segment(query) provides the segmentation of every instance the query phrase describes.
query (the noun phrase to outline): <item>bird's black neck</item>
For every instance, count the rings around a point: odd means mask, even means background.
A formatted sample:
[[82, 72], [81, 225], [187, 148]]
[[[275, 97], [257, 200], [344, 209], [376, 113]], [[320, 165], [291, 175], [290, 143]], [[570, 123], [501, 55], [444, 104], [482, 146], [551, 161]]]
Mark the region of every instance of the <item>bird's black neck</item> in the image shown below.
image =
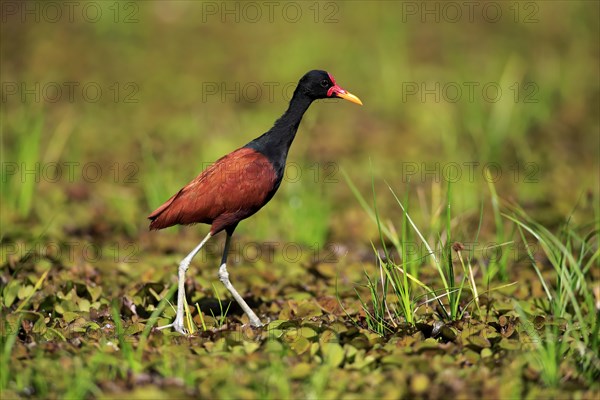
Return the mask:
[[297, 88], [286, 111], [275, 123], [271, 129], [259, 137], [250, 142], [244, 147], [254, 149], [267, 157], [275, 169], [278, 182], [283, 176], [287, 155], [292, 142], [296, 134], [299, 125], [304, 114], [309, 107], [313, 100]]

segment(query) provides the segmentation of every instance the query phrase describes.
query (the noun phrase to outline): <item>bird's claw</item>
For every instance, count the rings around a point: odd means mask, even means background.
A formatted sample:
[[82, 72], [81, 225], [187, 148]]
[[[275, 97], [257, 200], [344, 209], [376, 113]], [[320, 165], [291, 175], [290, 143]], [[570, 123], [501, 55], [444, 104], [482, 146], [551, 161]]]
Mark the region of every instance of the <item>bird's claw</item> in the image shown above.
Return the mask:
[[250, 323], [242, 325], [244, 326], [248, 325], [254, 328], [262, 328], [266, 326], [270, 323], [270, 319], [267, 319], [266, 323], [262, 323], [262, 321], [257, 317], [255, 318], [249, 318], [249, 322]]
[[183, 335], [188, 335], [189, 333], [187, 329], [185, 328], [183, 320], [180, 320], [176, 319], [173, 324], [173, 329], [179, 333]]

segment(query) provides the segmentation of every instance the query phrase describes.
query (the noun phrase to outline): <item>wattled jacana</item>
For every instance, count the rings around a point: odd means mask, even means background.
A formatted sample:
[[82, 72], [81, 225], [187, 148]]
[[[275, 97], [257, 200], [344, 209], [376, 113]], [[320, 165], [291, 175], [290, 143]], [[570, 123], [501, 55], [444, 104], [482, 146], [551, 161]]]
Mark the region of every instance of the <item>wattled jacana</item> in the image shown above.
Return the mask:
[[232, 234], [240, 221], [254, 214], [270, 200], [278, 189], [283, 178], [287, 155], [303, 115], [314, 100], [337, 97], [362, 105], [360, 99], [337, 85], [332, 75], [320, 70], [314, 70], [308, 72], [300, 79], [286, 112], [278, 119], [270, 130], [242, 147], [219, 159], [152, 213], [149, 217], [151, 230], [157, 230], [180, 224], [206, 223], [211, 225], [210, 231], [197, 247], [192, 250], [179, 264], [177, 313], [174, 322], [158, 329], [173, 327], [179, 333], [186, 334], [184, 326], [185, 274], [192, 259], [211, 237], [225, 229], [227, 235], [219, 273], [219, 278], [249, 318], [251, 325], [258, 327], [262, 326], [261, 321], [246, 303], [230, 282], [226, 266], [227, 257]]

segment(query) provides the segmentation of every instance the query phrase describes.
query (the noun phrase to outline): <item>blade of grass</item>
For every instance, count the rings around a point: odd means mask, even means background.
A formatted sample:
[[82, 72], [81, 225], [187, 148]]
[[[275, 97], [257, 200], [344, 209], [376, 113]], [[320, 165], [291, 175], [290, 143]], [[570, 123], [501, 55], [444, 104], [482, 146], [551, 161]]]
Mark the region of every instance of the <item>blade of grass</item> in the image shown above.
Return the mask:
[[[360, 192], [356, 187], [352, 181], [343, 168], [340, 168], [340, 170], [349, 187], [363, 209], [367, 214], [373, 222], [376, 222], [376, 215], [369, 205]], [[395, 243], [393, 234], [386, 227], [382, 226], [382, 231], [391, 242]]]
[[[556, 271], [560, 279], [568, 283], [572, 281], [565, 266], [560, 261], [560, 257], [564, 257], [565, 260], [569, 261], [576, 271], [578, 264], [565, 246], [553, 235], [542, 226], [536, 225], [535, 228], [529, 226], [517, 218], [506, 214], [502, 214], [507, 218], [523, 228], [536, 238], [542, 247]], [[579, 321], [585, 321], [578, 301], [570, 284], [565, 284], [563, 287], [568, 298]], [[589, 334], [587, 324], [581, 324], [582, 334], [584, 338], [588, 338]], [[560, 255], [558, 259], [553, 249], [558, 250]]]
[[119, 342], [119, 346], [123, 355], [124, 359], [127, 363], [129, 369], [136, 373], [141, 371], [142, 367], [140, 363], [139, 364], [137, 360], [131, 344], [127, 339], [126, 341], [125, 333], [119, 311], [119, 306], [117, 301], [113, 301], [112, 305], [111, 310], [112, 317], [115, 324], [115, 328]]
[[395, 193], [392, 188], [388, 184], [388, 187], [395, 199], [397, 203], [398, 203], [410, 224], [413, 228], [426, 248], [428, 252], [427, 256], [431, 256], [440, 273], [440, 277], [442, 280], [444, 287], [448, 287], [448, 284], [444, 275], [443, 271], [435, 254], [431, 247], [419, 230], [416, 225]]
[[161, 299], [159, 295], [150, 287], [150, 292], [155, 298], [160, 299], [159, 303], [155, 309], [154, 309], [146, 323], [140, 337], [135, 357], [137, 361], [141, 366], [143, 358], [143, 353], [146, 347], [147, 342], [149, 335], [157, 321], [159, 317], [165, 309], [167, 304], [170, 304], [169, 299], [173, 296], [177, 289], [178, 285], [172, 285], [166, 295]]
[[44, 281], [50, 270], [51, 269], [47, 269], [38, 280], [34, 286], [34, 288], [31, 294], [26, 298], [20, 304], [15, 311], [16, 312], [20, 312], [28, 303], [32, 297], [41, 287]]
[[207, 328], [203, 317], [203, 313], [202, 313], [200, 308], [197, 302], [196, 304], [196, 308], [200, 318], [203, 331], [206, 332], [207, 330]]
[[[504, 242], [505, 240], [504, 228], [500, 209], [499, 198], [492, 178], [488, 167], [484, 172], [486, 180], [491, 196], [491, 201], [495, 224], [497, 237], [500, 242]], [[499, 260], [494, 259], [494, 264], [498, 270], [501, 280], [507, 280], [505, 252], [503, 253]], [[492, 273], [492, 278], [495, 274], [495, 270], [491, 267]]]
[[[11, 370], [10, 366], [11, 362], [11, 356], [12, 350], [15, 344], [17, 337], [21, 324], [23, 316], [22, 314], [19, 314], [17, 318], [14, 326], [8, 326], [9, 331], [5, 339], [4, 345], [2, 351], [2, 357], [0, 362], [0, 366], [2, 369], [2, 374], [0, 374], [0, 389], [5, 390], [8, 386]], [[8, 325], [8, 321], [5, 319], [4, 324]]]

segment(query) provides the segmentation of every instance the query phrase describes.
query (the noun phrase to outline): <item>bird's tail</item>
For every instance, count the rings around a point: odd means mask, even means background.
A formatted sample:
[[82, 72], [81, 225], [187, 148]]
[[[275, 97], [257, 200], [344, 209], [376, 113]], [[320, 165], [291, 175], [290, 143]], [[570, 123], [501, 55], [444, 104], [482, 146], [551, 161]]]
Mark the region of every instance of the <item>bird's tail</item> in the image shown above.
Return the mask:
[[157, 230], [169, 227], [175, 225], [167, 212], [165, 212], [173, 202], [179, 194], [179, 192], [168, 200], [149, 215], [148, 218], [151, 222], [149, 228], [151, 230]]

